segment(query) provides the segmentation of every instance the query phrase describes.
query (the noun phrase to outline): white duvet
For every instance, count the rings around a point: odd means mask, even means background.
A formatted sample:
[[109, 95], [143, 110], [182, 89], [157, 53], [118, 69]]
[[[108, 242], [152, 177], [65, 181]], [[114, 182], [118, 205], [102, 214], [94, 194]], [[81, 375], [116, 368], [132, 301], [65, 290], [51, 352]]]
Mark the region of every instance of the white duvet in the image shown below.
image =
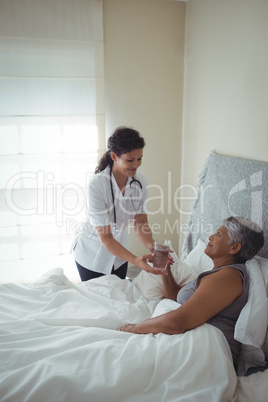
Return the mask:
[[176, 335], [137, 335], [117, 331], [116, 329], [127, 322], [138, 322], [151, 316], [158, 304], [158, 312], [161, 313], [161, 302], [145, 299], [137, 288], [127, 280], [121, 280], [114, 276], [106, 276], [84, 283], [74, 284], [65, 277], [61, 269], [54, 269], [35, 283], [22, 285], [4, 284], [0, 286], [0, 400], [14, 402], [76, 402], [88, 401], [97, 402], [138, 402], [183, 401], [213, 402], [236, 401], [237, 378], [232, 363], [230, 351], [224, 336], [218, 329], [206, 324], [184, 334]]

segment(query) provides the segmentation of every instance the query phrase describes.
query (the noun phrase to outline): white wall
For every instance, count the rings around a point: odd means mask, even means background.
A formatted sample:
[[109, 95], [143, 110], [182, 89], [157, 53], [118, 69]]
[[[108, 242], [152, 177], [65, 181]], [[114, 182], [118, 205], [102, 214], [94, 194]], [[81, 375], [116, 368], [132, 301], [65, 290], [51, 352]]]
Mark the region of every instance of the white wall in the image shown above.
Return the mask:
[[[264, 161], [268, 161], [268, 47], [268, 26], [267, 22], [268, 8], [268, 0], [190, 0], [186, 7], [186, 40], [185, 75], [183, 147], [182, 183], [194, 185], [205, 160], [211, 150], [216, 150], [217, 153]], [[188, 212], [190, 208], [190, 202], [183, 202], [182, 211]], [[186, 221], [188, 217], [182, 213], [181, 222]]]
[[[147, 176], [149, 184], [159, 184], [165, 193], [163, 213], [149, 217], [151, 223], [160, 223], [162, 232], [167, 219], [171, 225], [179, 222], [179, 228], [188, 218], [197, 177], [211, 149], [223, 154], [268, 161], [268, 116], [267, 112], [268, 98], [268, 54], [267, 50], [268, 36], [267, 22], [268, 0], [190, 0], [186, 3], [162, 0], [104, 0], [105, 59], [106, 89], [106, 131], [109, 136], [115, 127], [123, 124], [132, 126], [141, 131], [147, 142], [144, 154], [144, 161], [141, 171]], [[177, 188], [188, 185], [187, 191], [176, 194], [191, 198], [181, 202], [181, 216], [176, 209], [173, 198]], [[185, 55], [185, 74], [183, 68], [185, 8], [186, 12]], [[130, 245], [133, 251], [139, 247], [131, 234]], [[149, 205], [155, 212], [161, 203], [157, 200]], [[178, 236], [174, 233], [170, 235], [176, 249]], [[159, 192], [155, 189], [149, 194], [158, 196]], [[168, 185], [168, 171], [171, 176], [171, 186]], [[183, 135], [181, 134], [182, 112], [183, 116]], [[184, 240], [181, 233], [180, 243]], [[183, 73], [184, 77], [184, 94], [183, 89]]]
[[[155, 196], [159, 198], [147, 204], [151, 213], [161, 209], [157, 215], [149, 214], [149, 222], [154, 225], [153, 229], [163, 234], [167, 228], [167, 237], [171, 239], [174, 247], [178, 249], [178, 234], [176, 230], [168, 230], [168, 225], [179, 224], [179, 213], [176, 209], [171, 198], [180, 182], [182, 109], [183, 81], [185, 4], [177, 2], [164, 0], [104, 0], [104, 32], [105, 54], [106, 130], [108, 137], [117, 126], [124, 125], [130, 126], [140, 131], [146, 141], [143, 164], [140, 170], [147, 178], [149, 184], [155, 187], [149, 191], [149, 198]], [[137, 240], [135, 235], [131, 232], [130, 239], [130, 249], [134, 252], [140, 253], [146, 251]]]

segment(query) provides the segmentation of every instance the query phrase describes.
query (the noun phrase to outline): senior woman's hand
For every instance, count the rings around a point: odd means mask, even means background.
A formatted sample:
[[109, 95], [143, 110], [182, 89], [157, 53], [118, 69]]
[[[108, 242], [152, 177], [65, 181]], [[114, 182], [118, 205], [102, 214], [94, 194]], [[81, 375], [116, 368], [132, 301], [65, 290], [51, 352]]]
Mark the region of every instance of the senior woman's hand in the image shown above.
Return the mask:
[[135, 333], [135, 329], [137, 325], [138, 324], [133, 324], [129, 323], [122, 326], [123, 327], [118, 328], [118, 331], [126, 332]]

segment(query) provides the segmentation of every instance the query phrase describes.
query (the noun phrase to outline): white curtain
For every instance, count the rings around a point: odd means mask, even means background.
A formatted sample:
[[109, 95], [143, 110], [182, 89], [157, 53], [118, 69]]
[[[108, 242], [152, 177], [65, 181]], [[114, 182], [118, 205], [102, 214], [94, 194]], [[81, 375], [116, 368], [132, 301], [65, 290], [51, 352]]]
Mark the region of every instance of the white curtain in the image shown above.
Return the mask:
[[87, 181], [92, 175], [99, 156], [105, 148], [103, 30], [103, 7], [102, 0], [0, 0], [0, 216], [0, 281], [31, 281], [39, 277], [42, 272], [56, 266], [62, 266], [68, 275], [76, 275], [70, 249], [75, 226], [85, 214]]

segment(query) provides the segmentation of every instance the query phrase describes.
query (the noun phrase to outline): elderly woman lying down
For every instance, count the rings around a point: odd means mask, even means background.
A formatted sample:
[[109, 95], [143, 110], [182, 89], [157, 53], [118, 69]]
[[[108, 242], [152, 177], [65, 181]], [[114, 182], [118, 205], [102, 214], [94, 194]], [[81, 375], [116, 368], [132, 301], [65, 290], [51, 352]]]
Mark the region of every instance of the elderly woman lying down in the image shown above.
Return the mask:
[[182, 287], [177, 284], [168, 265], [168, 275], [162, 275], [163, 284], [165, 297], [176, 301], [182, 305], [174, 311], [143, 321], [138, 324], [127, 324], [119, 328], [119, 331], [131, 332], [138, 334], [158, 333], [175, 334], [183, 333], [199, 326], [206, 322], [216, 327], [222, 331], [228, 341], [232, 354], [235, 367], [240, 347], [240, 343], [234, 339], [234, 330], [237, 319], [248, 298], [249, 288], [249, 277], [244, 263], [251, 259], [257, 254], [264, 244], [263, 232], [257, 224], [241, 217], [231, 217], [224, 220], [221, 227], [210, 237], [205, 252], [213, 261], [213, 269], [202, 273], [193, 281]]

